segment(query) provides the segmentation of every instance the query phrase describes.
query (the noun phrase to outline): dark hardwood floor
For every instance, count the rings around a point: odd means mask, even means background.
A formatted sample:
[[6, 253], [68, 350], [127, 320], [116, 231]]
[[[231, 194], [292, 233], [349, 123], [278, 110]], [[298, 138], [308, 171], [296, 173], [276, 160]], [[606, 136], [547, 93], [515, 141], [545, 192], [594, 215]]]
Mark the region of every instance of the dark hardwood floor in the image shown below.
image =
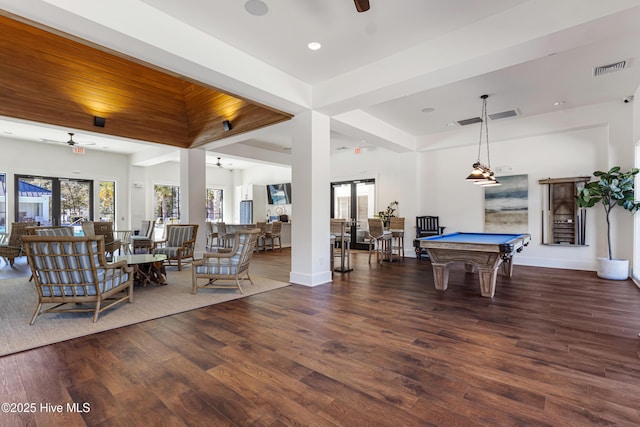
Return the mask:
[[[0, 358], [0, 402], [36, 403], [36, 413], [0, 413], [1, 426], [226, 426], [312, 426], [640, 426], [640, 364], [639, 360], [640, 290], [631, 282], [605, 282], [589, 272], [514, 266], [514, 278], [499, 277], [494, 299], [481, 298], [477, 274], [465, 273], [462, 265], [452, 268], [448, 291], [435, 291], [430, 263], [410, 258], [396, 264], [368, 265], [366, 252], [353, 255], [354, 271], [335, 275], [334, 283], [310, 288], [295, 285], [250, 297]], [[289, 251], [254, 255], [252, 274], [288, 281]], [[64, 405], [62, 413], [45, 413], [41, 404]], [[66, 404], [76, 403], [88, 413], [67, 412]]]

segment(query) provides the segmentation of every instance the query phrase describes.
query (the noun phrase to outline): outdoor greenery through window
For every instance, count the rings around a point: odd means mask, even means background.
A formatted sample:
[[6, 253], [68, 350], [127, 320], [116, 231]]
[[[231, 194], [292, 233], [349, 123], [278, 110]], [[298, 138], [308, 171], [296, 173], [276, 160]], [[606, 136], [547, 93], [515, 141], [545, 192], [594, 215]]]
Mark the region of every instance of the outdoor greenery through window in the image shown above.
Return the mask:
[[155, 215], [159, 222], [165, 223], [178, 221], [180, 218], [180, 189], [178, 186], [162, 185], [154, 185], [154, 209]]
[[223, 222], [223, 189], [206, 188], [206, 220], [214, 222]]
[[116, 223], [115, 210], [115, 182], [111, 181], [100, 181], [99, 186], [99, 211], [100, 221], [104, 221], [109, 222]]
[[[70, 224], [76, 226], [79, 222], [89, 220], [89, 210], [91, 183], [88, 181], [65, 179], [59, 179], [60, 189], [60, 201], [62, 213], [61, 220], [61, 224], [65, 225]], [[44, 180], [41, 184], [49, 185], [48, 180]], [[35, 219], [42, 222], [36, 215]]]

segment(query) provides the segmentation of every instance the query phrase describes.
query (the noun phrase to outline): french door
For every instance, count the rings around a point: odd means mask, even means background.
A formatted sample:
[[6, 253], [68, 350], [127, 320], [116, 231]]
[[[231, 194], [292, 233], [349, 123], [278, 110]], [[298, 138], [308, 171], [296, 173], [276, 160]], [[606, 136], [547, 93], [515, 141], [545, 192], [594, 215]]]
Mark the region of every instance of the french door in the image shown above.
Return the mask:
[[23, 175], [16, 175], [15, 186], [15, 192], [17, 199], [15, 205], [15, 217], [17, 222], [29, 222], [36, 221], [43, 225], [71, 225], [79, 228], [82, 221], [91, 220], [93, 216], [93, 181], [52, 177], [43, 177]]
[[357, 180], [331, 183], [331, 218], [342, 219], [350, 220], [351, 248], [368, 250], [368, 218], [374, 217], [375, 195], [375, 179], [369, 179], [367, 180]]

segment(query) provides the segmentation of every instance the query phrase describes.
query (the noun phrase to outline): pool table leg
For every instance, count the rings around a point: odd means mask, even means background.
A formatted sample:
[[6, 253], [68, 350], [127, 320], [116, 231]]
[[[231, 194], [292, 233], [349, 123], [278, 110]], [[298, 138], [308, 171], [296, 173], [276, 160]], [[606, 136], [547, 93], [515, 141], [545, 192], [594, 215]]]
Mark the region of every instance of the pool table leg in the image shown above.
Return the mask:
[[481, 296], [484, 297], [488, 297], [492, 298], [495, 293], [497, 273], [497, 265], [496, 268], [490, 269], [483, 268], [479, 268], [479, 273]]
[[433, 273], [434, 277], [435, 289], [440, 290], [446, 290], [448, 286], [448, 264], [436, 264], [432, 262]]
[[512, 261], [513, 257], [508, 257], [507, 259], [502, 261], [501, 266], [501, 273], [505, 276], [510, 278], [512, 275], [513, 269], [513, 265]]

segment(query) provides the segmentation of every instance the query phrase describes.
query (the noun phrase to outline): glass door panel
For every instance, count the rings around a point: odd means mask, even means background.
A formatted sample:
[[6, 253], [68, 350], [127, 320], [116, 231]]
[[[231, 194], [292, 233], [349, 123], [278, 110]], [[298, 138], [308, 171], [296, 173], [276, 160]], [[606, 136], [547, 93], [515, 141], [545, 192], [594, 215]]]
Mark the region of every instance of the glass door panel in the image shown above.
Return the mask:
[[56, 216], [59, 220], [60, 225], [79, 227], [81, 228], [81, 222], [90, 220], [91, 216], [90, 214], [91, 200], [90, 196], [92, 187], [90, 181], [75, 180], [69, 179], [60, 179], [60, 213]]
[[345, 184], [333, 184], [333, 213], [332, 218], [339, 219], [347, 219], [347, 220], [351, 218], [351, 186], [350, 182]]
[[93, 180], [83, 180], [16, 175], [16, 189], [17, 199], [15, 215], [16, 220], [20, 222], [27, 222], [36, 221], [43, 225], [57, 225], [74, 226], [77, 233], [81, 228], [81, 222], [93, 219]]
[[15, 217], [17, 222], [40, 222], [41, 225], [53, 225], [52, 208], [53, 181], [52, 179], [36, 177], [23, 177], [17, 177], [18, 195], [18, 202], [16, 205], [17, 209]]
[[357, 249], [368, 249], [368, 218], [374, 216], [375, 188], [375, 180], [359, 180], [337, 183], [332, 183], [332, 218], [349, 220], [351, 222], [350, 227], [350, 233], [352, 237], [352, 242], [351, 247]]
[[367, 181], [363, 182], [356, 182], [355, 185], [356, 196], [355, 203], [356, 221], [352, 233], [355, 233], [356, 238], [355, 243], [360, 246], [357, 247], [361, 249], [363, 245], [368, 249], [369, 240], [368, 237], [368, 218], [374, 217], [374, 205], [375, 183], [372, 181]]

